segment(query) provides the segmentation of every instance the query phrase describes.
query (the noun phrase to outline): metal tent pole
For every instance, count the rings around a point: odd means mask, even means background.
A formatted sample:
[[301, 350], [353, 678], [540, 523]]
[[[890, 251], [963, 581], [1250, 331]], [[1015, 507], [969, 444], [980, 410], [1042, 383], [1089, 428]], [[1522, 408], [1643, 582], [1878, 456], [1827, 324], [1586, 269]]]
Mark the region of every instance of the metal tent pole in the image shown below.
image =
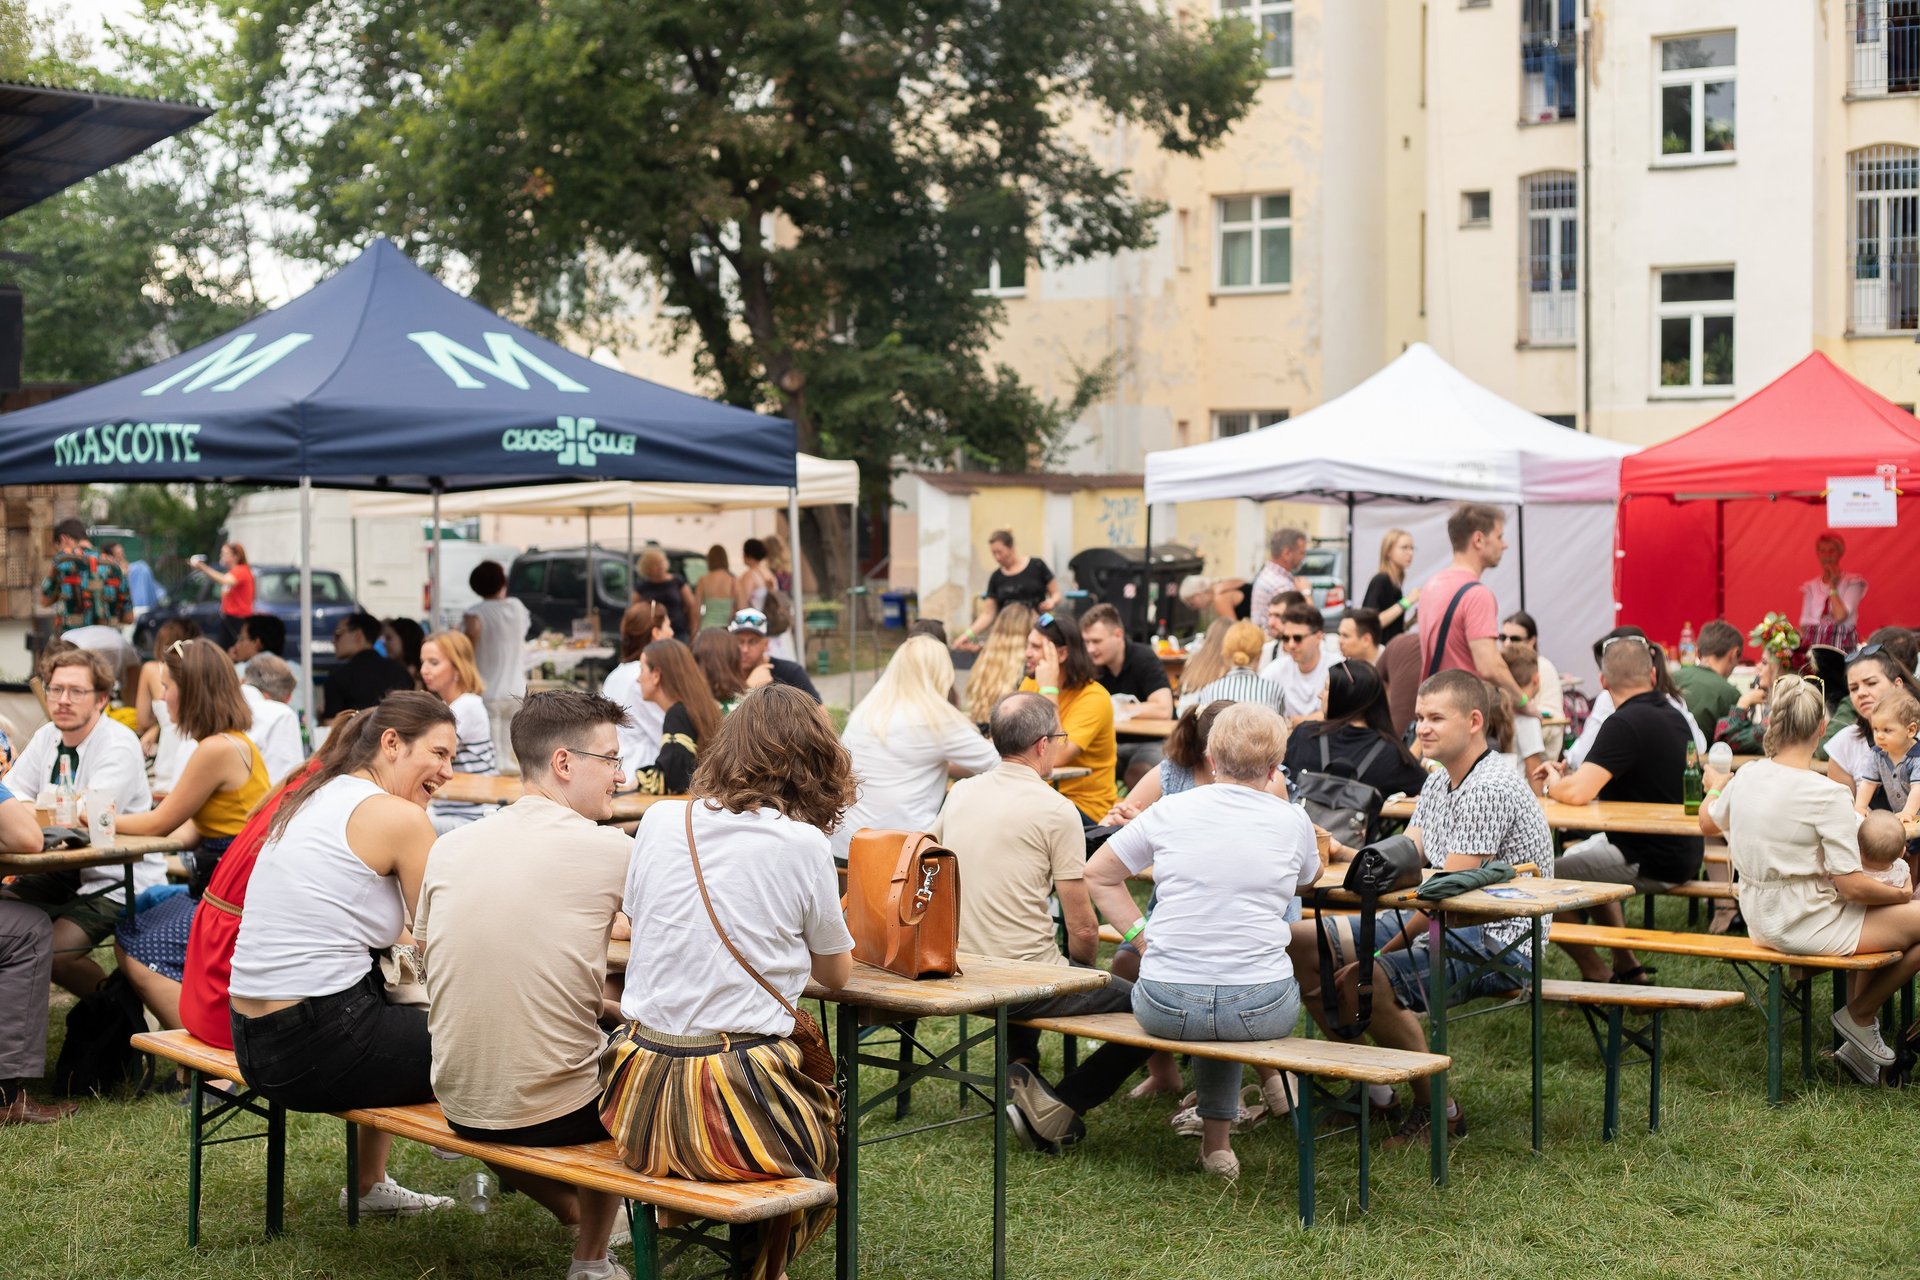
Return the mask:
[[1527, 588], [1526, 577], [1524, 503], [1516, 504], [1516, 521], [1520, 608], [1523, 612], [1526, 608]]
[[585, 533], [585, 592], [587, 613], [591, 623], [591, 635], [596, 644], [600, 636], [600, 624], [597, 605], [597, 586], [592, 558], [594, 546], [591, 525], [591, 509], [583, 510]]
[[627, 528], [627, 576], [629, 596], [629, 603], [634, 598], [635, 572], [635, 547], [634, 503], [630, 502], [626, 506]]
[[300, 503], [299, 512], [301, 553], [299, 594], [300, 600], [300, 635], [302, 708], [310, 738], [317, 728], [313, 702], [313, 678], [314, 662], [311, 577], [311, 485], [310, 478], [304, 475], [300, 478]]
[[432, 491], [432, 515], [431, 546], [433, 567], [431, 576], [428, 632], [440, 630], [441, 609], [443, 597], [441, 539], [441, 516], [440, 512], [441, 488], [439, 482], [435, 480]]
[[[1157, 630], [1154, 618], [1155, 603], [1153, 594], [1151, 573], [1152, 559], [1152, 529], [1153, 521], [1152, 504], [1143, 497], [1144, 521], [1144, 540], [1141, 570], [1140, 596], [1142, 603], [1141, 617], [1144, 635], [1140, 637], [1150, 643]], [[1205, 629], [1207, 619], [1203, 616], [1200, 630]]]
[[1348, 608], [1356, 607], [1355, 592], [1355, 495], [1350, 490], [1346, 495], [1346, 530], [1347, 556], [1345, 594]]
[[796, 661], [805, 662], [804, 638], [803, 575], [804, 557], [800, 535], [800, 517], [799, 492], [796, 484], [789, 489], [788, 507], [792, 582], [792, 602], [791, 639]]
[[856, 608], [863, 598], [860, 589], [858, 566], [858, 527], [860, 508], [857, 498], [849, 504], [849, 587], [847, 595], [848, 664], [849, 678], [849, 708], [858, 704], [857, 681], [857, 633]]

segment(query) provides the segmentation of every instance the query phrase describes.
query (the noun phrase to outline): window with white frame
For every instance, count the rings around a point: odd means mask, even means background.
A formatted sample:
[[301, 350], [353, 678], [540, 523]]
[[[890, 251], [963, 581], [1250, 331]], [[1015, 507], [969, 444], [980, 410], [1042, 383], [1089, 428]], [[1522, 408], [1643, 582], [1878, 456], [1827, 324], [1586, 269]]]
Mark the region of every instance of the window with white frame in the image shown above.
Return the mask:
[[1735, 75], [1735, 35], [1733, 31], [1660, 39], [1657, 93], [1658, 156], [1669, 162], [1710, 159], [1730, 159], [1735, 149], [1736, 84]]
[[1219, 0], [1219, 12], [1222, 17], [1238, 17], [1250, 22], [1258, 35], [1263, 59], [1269, 75], [1291, 72], [1293, 65], [1293, 22], [1294, 0]]
[[1525, 176], [1521, 182], [1521, 199], [1526, 218], [1521, 233], [1522, 343], [1529, 345], [1564, 345], [1575, 341], [1579, 271], [1578, 208], [1576, 177], [1571, 171], [1551, 171]]
[[1856, 333], [1896, 333], [1920, 330], [1920, 195], [1920, 147], [1881, 145], [1850, 152], [1848, 170], [1852, 215], [1848, 267], [1850, 281], [1849, 330]]
[[1461, 202], [1461, 227], [1487, 227], [1491, 225], [1491, 193], [1487, 191], [1463, 191]]
[[1026, 291], [1026, 263], [1025, 258], [1011, 255], [1005, 258], [996, 255], [990, 262], [984, 276], [976, 278], [975, 295], [1005, 297], [1022, 297]]
[[1290, 415], [1290, 411], [1285, 409], [1217, 411], [1212, 414], [1215, 439], [1245, 434], [1286, 421]]
[[1216, 201], [1216, 292], [1252, 292], [1285, 289], [1291, 285], [1291, 201], [1289, 193], [1223, 197]]
[[1848, 28], [1851, 35], [1848, 92], [1855, 97], [1920, 93], [1920, 0], [1847, 0]]
[[1730, 393], [1734, 377], [1734, 299], [1735, 271], [1731, 268], [1693, 268], [1658, 272], [1655, 280], [1656, 394], [1664, 396]]

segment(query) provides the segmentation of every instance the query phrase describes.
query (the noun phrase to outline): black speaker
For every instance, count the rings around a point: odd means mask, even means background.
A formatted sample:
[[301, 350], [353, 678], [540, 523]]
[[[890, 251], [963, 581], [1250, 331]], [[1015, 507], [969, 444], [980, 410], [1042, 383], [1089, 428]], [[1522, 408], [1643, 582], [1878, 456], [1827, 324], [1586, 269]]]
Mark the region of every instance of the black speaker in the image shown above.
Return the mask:
[[13, 285], [0, 284], [0, 392], [16, 390], [22, 386], [24, 333], [23, 298], [19, 289]]

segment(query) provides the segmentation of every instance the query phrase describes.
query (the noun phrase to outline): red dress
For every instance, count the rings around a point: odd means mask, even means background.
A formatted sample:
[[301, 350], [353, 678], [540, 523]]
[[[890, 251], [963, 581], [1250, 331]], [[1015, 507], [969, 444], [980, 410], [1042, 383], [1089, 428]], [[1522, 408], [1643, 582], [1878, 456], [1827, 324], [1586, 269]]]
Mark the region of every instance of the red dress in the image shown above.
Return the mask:
[[181, 1025], [200, 1040], [227, 1050], [233, 1048], [229, 996], [231, 962], [251, 874], [271, 823], [284, 797], [309, 776], [315, 765], [310, 761], [267, 797], [235, 837], [217, 865], [191, 924], [180, 999]]

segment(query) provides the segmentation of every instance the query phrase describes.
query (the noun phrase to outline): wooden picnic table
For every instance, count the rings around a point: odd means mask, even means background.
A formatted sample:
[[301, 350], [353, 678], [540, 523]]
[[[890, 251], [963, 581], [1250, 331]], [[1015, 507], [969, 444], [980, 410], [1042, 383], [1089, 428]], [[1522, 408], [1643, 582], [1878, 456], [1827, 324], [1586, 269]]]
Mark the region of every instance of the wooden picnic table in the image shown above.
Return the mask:
[[167, 854], [181, 851], [189, 846], [172, 836], [118, 836], [113, 846], [92, 846], [33, 853], [0, 853], [0, 876], [7, 876], [82, 870], [116, 865], [122, 867], [123, 918], [132, 918], [135, 896], [133, 867], [150, 854]]
[[1117, 721], [1115, 727], [1116, 735], [1123, 737], [1150, 738], [1163, 738], [1169, 737], [1177, 720], [1164, 718], [1137, 716], [1125, 720]]
[[[1540, 983], [1534, 980], [1545, 958], [1542, 920], [1556, 913], [1593, 907], [1633, 896], [1633, 886], [1520, 875], [1509, 881], [1434, 902], [1419, 899], [1412, 889], [1381, 896], [1379, 908], [1427, 911], [1429, 954], [1437, 959], [1429, 967], [1429, 1051], [1447, 1055], [1447, 995], [1451, 979], [1444, 958], [1450, 955], [1474, 966], [1465, 980], [1470, 982], [1485, 972], [1505, 972], [1524, 990], [1531, 1017], [1532, 1079], [1532, 1146], [1538, 1152], [1543, 1144], [1543, 1016]], [[1449, 952], [1446, 947], [1448, 917], [1480, 925], [1494, 920], [1521, 918], [1531, 921], [1527, 942], [1536, 961], [1533, 974], [1498, 957], [1490, 960], [1464, 951]], [[1432, 1077], [1432, 1177], [1437, 1185], [1446, 1182], [1446, 1101], [1449, 1072], [1441, 1072]], [[1311, 906], [1349, 905], [1359, 900], [1341, 886], [1348, 867], [1343, 865], [1326, 869], [1308, 894]], [[1376, 992], [1376, 998], [1392, 999], [1391, 992]]]
[[[1650, 802], [1598, 801], [1585, 805], [1572, 805], [1540, 798], [1550, 829], [1669, 836], [1697, 836], [1701, 835], [1697, 816], [1685, 815], [1682, 805]], [[1416, 804], [1412, 797], [1388, 802], [1382, 809], [1382, 817], [1405, 821], [1412, 817]]]

